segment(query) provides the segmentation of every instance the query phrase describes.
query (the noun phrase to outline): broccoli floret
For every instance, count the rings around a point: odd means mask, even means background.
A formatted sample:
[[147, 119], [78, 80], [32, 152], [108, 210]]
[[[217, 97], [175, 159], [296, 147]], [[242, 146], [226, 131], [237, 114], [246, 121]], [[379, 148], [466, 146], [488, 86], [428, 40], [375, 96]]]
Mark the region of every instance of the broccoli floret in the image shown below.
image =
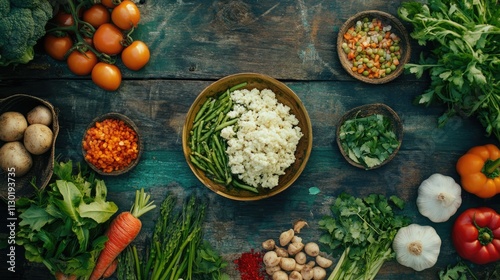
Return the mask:
[[0, 66], [5, 66], [11, 64], [27, 63], [34, 58], [34, 46], [40, 38], [45, 35], [45, 26], [48, 20], [52, 18], [53, 14], [53, 9], [48, 0], [0, 0], [0, 13], [8, 12], [0, 17]]
[[2, 18], [6, 16], [10, 13], [10, 2], [7, 0], [0, 0], [0, 18]]

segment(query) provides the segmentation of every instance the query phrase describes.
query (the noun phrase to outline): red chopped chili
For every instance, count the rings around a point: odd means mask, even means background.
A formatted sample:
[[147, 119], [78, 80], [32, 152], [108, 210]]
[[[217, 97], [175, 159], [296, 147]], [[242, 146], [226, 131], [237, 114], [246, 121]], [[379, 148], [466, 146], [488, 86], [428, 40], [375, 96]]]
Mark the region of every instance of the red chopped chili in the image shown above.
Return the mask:
[[263, 258], [264, 252], [257, 252], [252, 249], [248, 252], [242, 253], [240, 257], [234, 261], [240, 274], [241, 280], [265, 280], [266, 276], [265, 271], [263, 265]]

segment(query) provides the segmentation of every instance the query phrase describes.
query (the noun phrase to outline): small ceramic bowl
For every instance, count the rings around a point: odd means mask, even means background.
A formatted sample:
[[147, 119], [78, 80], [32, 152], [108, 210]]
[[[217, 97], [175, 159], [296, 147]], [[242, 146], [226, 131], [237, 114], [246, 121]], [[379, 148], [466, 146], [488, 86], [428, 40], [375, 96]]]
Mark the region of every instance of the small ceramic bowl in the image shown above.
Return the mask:
[[[339, 31], [337, 38], [337, 50], [340, 61], [344, 69], [353, 77], [363, 82], [373, 84], [382, 84], [393, 80], [399, 76], [404, 72], [404, 65], [410, 60], [411, 48], [408, 33], [402, 23], [395, 17], [388, 13], [375, 10], [368, 10], [356, 14], [348, 19], [342, 26]], [[380, 20], [383, 27], [391, 26], [391, 30], [389, 32], [397, 35], [400, 39], [399, 45], [400, 51], [399, 65], [388, 74], [383, 74], [378, 77], [372, 77], [366, 76], [353, 70], [354, 65], [353, 60], [348, 60], [348, 54], [344, 51], [343, 44], [346, 43], [349, 47], [349, 41], [344, 36], [350, 28], [355, 27], [358, 22], [362, 22], [366, 20], [370, 21], [374, 19]], [[375, 49], [383, 48], [380, 43], [376, 45]], [[379, 60], [380, 65], [384, 64]], [[352, 45], [351, 49], [355, 47]], [[369, 46], [365, 49], [368, 50]]]
[[[15, 177], [13, 173], [0, 171], [1, 179], [3, 183], [0, 183], [0, 195], [3, 199], [8, 200], [17, 199], [21, 197], [30, 197], [35, 194], [35, 189], [32, 185], [32, 181], [40, 191], [47, 186], [51, 179], [53, 172], [56, 140], [59, 130], [58, 113], [52, 104], [45, 100], [37, 97], [25, 94], [16, 94], [0, 100], [0, 114], [10, 111], [15, 111], [21, 113], [26, 117], [28, 112], [37, 106], [42, 105], [48, 108], [52, 115], [52, 123], [48, 126], [52, 129], [53, 137], [52, 144], [50, 150], [40, 155], [31, 155], [33, 164], [29, 171], [21, 177]], [[6, 143], [0, 140], [0, 147]], [[13, 187], [13, 191], [9, 191], [8, 187]]]
[[[403, 125], [397, 113], [393, 109], [386, 105], [381, 103], [376, 103], [374, 104], [370, 104], [357, 107], [350, 110], [343, 115], [337, 125], [336, 132], [336, 141], [341, 153], [348, 163], [356, 167], [361, 168], [366, 170], [378, 168], [390, 162], [395, 157], [401, 146], [403, 137]], [[341, 128], [345, 121], [357, 118], [361, 118], [377, 114], [388, 118], [391, 124], [391, 127], [397, 139], [398, 145], [386, 159], [379, 164], [371, 167], [368, 167], [351, 159], [348, 152], [344, 150], [342, 141], [340, 138]]]
[[[123, 114], [112, 112], [100, 116], [94, 119], [88, 126], [84, 134], [82, 141], [82, 153], [85, 160], [90, 167], [97, 173], [101, 175], [112, 176], [116, 176], [121, 175], [133, 169], [138, 163], [142, 154], [143, 150], [143, 146], [138, 128], [132, 120]], [[129, 162], [127, 166], [121, 166], [116, 168], [112, 170], [108, 170], [102, 167], [99, 167], [90, 162], [87, 157], [87, 152], [85, 142], [87, 135], [88, 131], [93, 128], [95, 129], [96, 123], [101, 123], [106, 120], [117, 120], [122, 122], [127, 128], [132, 130], [135, 135], [135, 137], [131, 144], [133, 148], [137, 150], [136, 157]]]
[[[249, 201], [267, 198], [275, 195], [283, 191], [292, 185], [300, 175], [306, 165], [310, 155], [312, 147], [312, 126], [307, 112], [303, 104], [297, 95], [283, 83], [271, 77], [262, 74], [250, 73], [243, 73], [227, 76], [211, 84], [200, 93], [188, 111], [183, 129], [182, 139], [183, 153], [190, 168], [195, 175], [207, 188], [224, 197], [235, 200], [244, 201]], [[259, 187], [259, 194], [233, 187], [229, 188], [213, 181], [200, 169], [191, 162], [190, 157], [192, 152], [188, 143], [195, 117], [203, 104], [208, 98], [224, 91], [233, 86], [240, 84], [245, 82], [248, 84], [243, 88], [250, 90], [256, 88], [260, 90], [267, 89], [271, 89], [276, 95], [276, 99], [281, 103], [291, 108], [290, 113], [294, 114], [298, 120], [303, 135], [298, 144], [295, 153], [295, 162], [285, 170], [285, 174], [280, 176], [278, 186], [271, 189]]]

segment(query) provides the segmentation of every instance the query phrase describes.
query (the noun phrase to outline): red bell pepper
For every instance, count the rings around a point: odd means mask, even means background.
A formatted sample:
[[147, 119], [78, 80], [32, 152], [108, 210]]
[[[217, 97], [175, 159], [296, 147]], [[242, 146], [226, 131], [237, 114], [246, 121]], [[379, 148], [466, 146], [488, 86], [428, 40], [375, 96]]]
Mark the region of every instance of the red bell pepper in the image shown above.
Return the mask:
[[486, 264], [500, 260], [500, 215], [493, 209], [486, 207], [472, 208], [468, 209], [458, 216], [453, 226], [452, 235], [453, 244], [458, 254], [463, 258], [477, 264]]

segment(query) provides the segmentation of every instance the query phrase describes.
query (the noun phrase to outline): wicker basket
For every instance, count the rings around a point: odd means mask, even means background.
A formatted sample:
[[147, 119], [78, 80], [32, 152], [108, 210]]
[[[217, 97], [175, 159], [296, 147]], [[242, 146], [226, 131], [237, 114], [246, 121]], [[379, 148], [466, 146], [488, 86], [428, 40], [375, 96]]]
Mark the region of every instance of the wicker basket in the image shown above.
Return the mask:
[[[0, 195], [3, 199], [8, 200], [17, 199], [21, 197], [30, 197], [34, 195], [35, 189], [32, 185], [32, 180], [38, 189], [42, 190], [47, 186], [51, 179], [53, 173], [56, 139], [58, 135], [59, 131], [58, 115], [56, 110], [50, 102], [37, 97], [25, 94], [16, 94], [0, 100], [0, 114], [10, 111], [16, 111], [26, 116], [30, 110], [39, 105], [43, 105], [51, 110], [53, 122], [50, 126], [53, 133], [53, 137], [52, 146], [50, 150], [40, 155], [32, 155], [33, 165], [27, 173], [20, 177], [14, 177], [5, 172], [1, 171], [2, 183], [0, 186]], [[9, 192], [7, 186], [9, 182], [15, 187], [15, 192]], [[0, 140], [0, 147], [5, 143]]]

